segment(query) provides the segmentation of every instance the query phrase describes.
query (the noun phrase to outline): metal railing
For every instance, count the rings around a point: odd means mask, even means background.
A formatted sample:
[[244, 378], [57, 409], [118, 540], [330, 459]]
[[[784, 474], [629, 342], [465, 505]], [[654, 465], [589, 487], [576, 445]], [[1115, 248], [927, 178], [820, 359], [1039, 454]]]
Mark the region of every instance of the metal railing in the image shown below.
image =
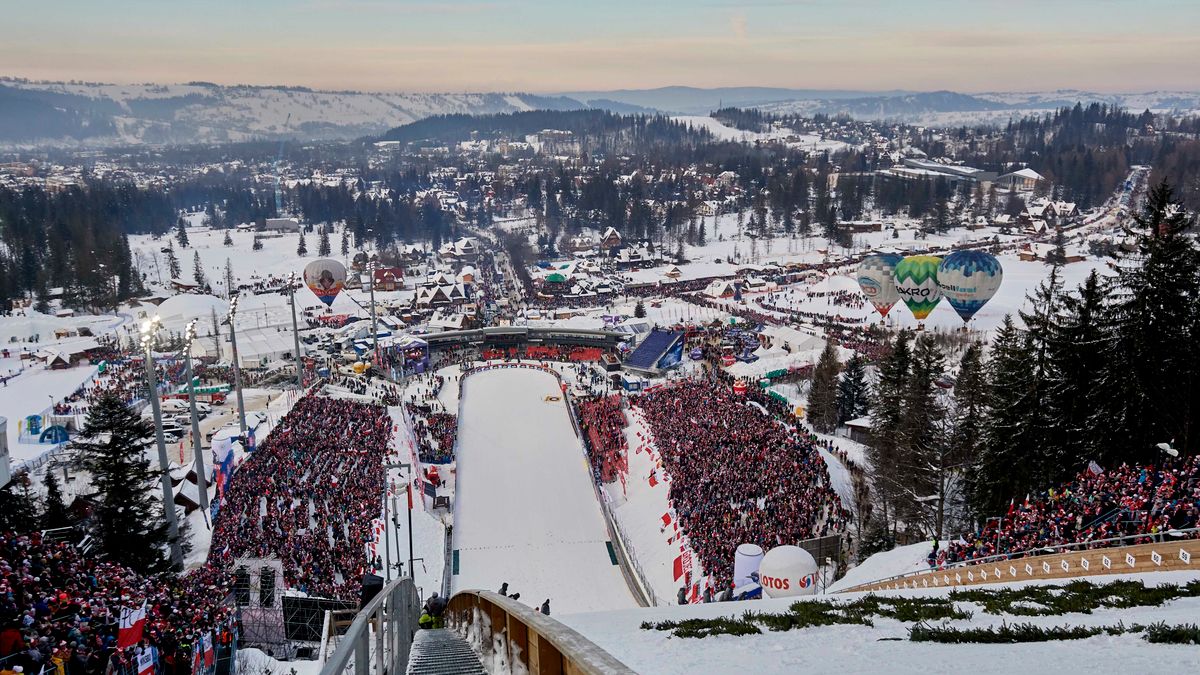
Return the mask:
[[516, 601], [493, 592], [468, 590], [459, 592], [450, 599], [446, 612], [447, 627], [466, 640], [479, 655], [485, 667], [492, 667], [493, 671], [537, 673], [569, 673], [581, 675], [632, 675], [634, 671], [607, 652], [571, 628]]
[[908, 572], [863, 582], [835, 592], [854, 592], [867, 587], [948, 570], [992, 564], [998, 562], [1065, 552], [1093, 550], [1116, 547], [1123, 542], [1145, 540], [1160, 543], [1173, 539], [1186, 539], [1200, 537], [1200, 528], [1173, 529], [1152, 533], [1143, 533], [1110, 538], [1074, 542], [1063, 544], [1042, 546], [1022, 551], [995, 555], [947, 564], [942, 566]]
[[359, 612], [322, 667], [319, 675], [344, 675], [352, 665], [354, 675], [378, 675], [402, 673], [406, 669], [417, 623], [420, 604], [416, 589], [410, 577], [403, 577], [388, 584]]

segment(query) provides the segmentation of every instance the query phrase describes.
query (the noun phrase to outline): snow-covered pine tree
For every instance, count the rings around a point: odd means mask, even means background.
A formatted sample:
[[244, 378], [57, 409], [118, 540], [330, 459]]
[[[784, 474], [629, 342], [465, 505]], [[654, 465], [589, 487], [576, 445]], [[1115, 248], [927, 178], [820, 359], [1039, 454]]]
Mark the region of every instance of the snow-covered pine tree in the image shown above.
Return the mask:
[[297, 249], [297, 256], [303, 257], [307, 255], [307, 248], [305, 238], [304, 230], [300, 230], [299, 237]]
[[224, 234], [223, 245], [229, 247], [233, 246], [233, 241], [231, 235], [231, 231], [227, 229]]
[[908, 377], [905, 384], [902, 407], [903, 413], [897, 437], [900, 453], [899, 461], [888, 469], [896, 473], [902, 488], [900, 503], [901, 514], [910, 513], [913, 519], [922, 523], [928, 532], [939, 538], [943, 536], [945, 514], [957, 468], [945, 430], [946, 409], [937, 383], [944, 373], [944, 356], [931, 334], [923, 333], [915, 342]]
[[93, 402], [82, 432], [73, 443], [91, 475], [98, 502], [95, 512], [97, 537], [100, 549], [106, 557], [143, 573], [164, 571], [171, 567], [163, 549], [168, 542], [167, 528], [161, 515], [161, 506], [152, 493], [159, 478], [144, 455], [154, 431], [152, 424], [126, 405], [115, 393], [106, 392]]

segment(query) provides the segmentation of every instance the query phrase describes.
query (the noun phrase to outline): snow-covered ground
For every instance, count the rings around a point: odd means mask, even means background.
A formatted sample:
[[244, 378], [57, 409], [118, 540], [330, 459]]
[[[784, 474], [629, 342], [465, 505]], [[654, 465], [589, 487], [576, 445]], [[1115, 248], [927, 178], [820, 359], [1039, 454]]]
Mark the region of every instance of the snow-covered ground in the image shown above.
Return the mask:
[[[792, 602], [815, 599], [808, 597], [589, 613], [560, 617], [562, 621], [638, 672], [660, 675], [751, 672], [757, 675], [805, 673], [910, 673], [917, 675], [942, 672], [1001, 673], [1138, 673], [1195, 672], [1200, 666], [1200, 652], [1192, 645], [1151, 645], [1136, 635], [1099, 635], [1089, 639], [1001, 645], [915, 643], [907, 640], [911, 624], [876, 616], [874, 626], [840, 625], [740, 636], [720, 635], [699, 639], [673, 637], [669, 632], [640, 629], [641, 622], [741, 615], [745, 610], [784, 612]], [[1170, 625], [1193, 623], [1200, 614], [1200, 598], [1181, 598], [1156, 607], [1097, 610], [1090, 614], [1033, 617], [984, 614], [979, 607], [961, 602], [962, 608], [975, 611], [972, 618], [946, 622], [953, 627], [982, 627], [1026, 622], [1041, 626], [1086, 626], [1148, 624], [1162, 621]], [[1119, 578], [1141, 579], [1148, 584], [1183, 583], [1200, 577], [1196, 572], [1171, 572], [1154, 574], [1096, 577], [1094, 583], [1109, 583]], [[945, 597], [949, 589], [925, 589], [902, 594], [908, 596]], [[1021, 582], [990, 587], [1018, 587], [1040, 582]], [[845, 594], [836, 598], [852, 600], [861, 594]]]
[[554, 614], [625, 608], [636, 606], [619, 567], [612, 563], [607, 548], [608, 534], [591, 482], [591, 472], [571, 422], [556, 378], [536, 369], [502, 369], [471, 375], [464, 381], [459, 421], [458, 468], [455, 508], [454, 549], [458, 551], [459, 569], [451, 588], [496, 590], [507, 581], [510, 593], [521, 593], [521, 599], [536, 606], [549, 597]]

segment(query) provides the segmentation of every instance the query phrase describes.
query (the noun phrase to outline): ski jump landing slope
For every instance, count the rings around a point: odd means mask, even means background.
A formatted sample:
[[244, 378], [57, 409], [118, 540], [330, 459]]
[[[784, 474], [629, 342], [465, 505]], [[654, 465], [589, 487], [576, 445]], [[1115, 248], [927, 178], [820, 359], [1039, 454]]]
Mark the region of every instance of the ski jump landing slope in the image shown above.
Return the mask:
[[520, 600], [536, 607], [549, 597], [553, 614], [637, 607], [620, 570], [608, 553], [606, 526], [591, 483], [590, 470], [570, 420], [567, 405], [555, 377], [544, 371], [520, 368], [505, 368], [473, 374], [464, 380], [460, 410], [453, 546], [458, 554], [458, 573], [452, 577], [453, 590], [479, 589], [497, 591], [507, 581], [510, 593], [520, 593]]

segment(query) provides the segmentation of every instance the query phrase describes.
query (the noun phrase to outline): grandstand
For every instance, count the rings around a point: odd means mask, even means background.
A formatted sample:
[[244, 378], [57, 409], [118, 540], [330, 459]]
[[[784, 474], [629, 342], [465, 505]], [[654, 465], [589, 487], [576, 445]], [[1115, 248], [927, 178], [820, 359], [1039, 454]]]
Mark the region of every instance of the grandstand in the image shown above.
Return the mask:
[[628, 370], [652, 375], [657, 374], [679, 363], [682, 357], [683, 339], [683, 333], [679, 332], [654, 329], [629, 356], [624, 363], [624, 367]]

